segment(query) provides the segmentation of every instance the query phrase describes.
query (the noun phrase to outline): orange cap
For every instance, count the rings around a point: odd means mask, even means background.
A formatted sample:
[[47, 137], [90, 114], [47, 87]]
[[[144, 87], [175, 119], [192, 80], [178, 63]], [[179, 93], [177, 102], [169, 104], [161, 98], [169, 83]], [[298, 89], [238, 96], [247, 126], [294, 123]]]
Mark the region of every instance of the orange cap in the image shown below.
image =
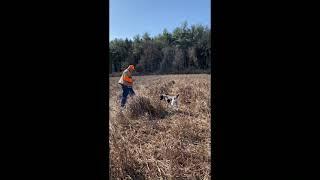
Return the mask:
[[129, 69], [135, 70], [135, 69], [134, 65], [129, 65]]

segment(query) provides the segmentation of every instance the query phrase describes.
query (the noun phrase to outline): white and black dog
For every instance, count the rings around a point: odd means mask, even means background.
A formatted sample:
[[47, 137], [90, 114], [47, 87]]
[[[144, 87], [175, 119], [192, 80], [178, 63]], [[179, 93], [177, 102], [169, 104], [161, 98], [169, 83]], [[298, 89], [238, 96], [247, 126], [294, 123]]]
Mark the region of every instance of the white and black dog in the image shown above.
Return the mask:
[[175, 96], [171, 96], [167, 94], [161, 94], [160, 96], [160, 100], [163, 100], [167, 102], [168, 104], [169, 105], [175, 109], [176, 111], [178, 108], [178, 100], [179, 94]]

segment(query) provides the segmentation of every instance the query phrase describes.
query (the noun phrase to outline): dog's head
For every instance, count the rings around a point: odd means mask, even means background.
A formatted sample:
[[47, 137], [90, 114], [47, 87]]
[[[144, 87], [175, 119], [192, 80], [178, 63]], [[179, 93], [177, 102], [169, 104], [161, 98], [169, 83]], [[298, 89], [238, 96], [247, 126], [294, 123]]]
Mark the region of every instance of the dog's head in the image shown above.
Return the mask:
[[177, 94], [177, 95], [173, 97], [172, 104], [173, 106], [177, 108], [178, 106], [178, 100], [179, 94]]
[[180, 96], [179, 95], [178, 93], [176, 96], [171, 96], [167, 94], [161, 94], [160, 96], [160, 100], [167, 99], [176, 99]]
[[175, 95], [177, 96], [172, 96], [165, 94], [161, 94], [160, 96], [160, 100], [165, 100], [167, 103], [176, 108], [178, 108], [178, 100], [179, 94]]
[[160, 96], [160, 100], [161, 100], [165, 99], [163, 100], [170, 99], [177, 99], [179, 95], [179, 94], [175, 96], [173, 96], [166, 94], [161, 94]]

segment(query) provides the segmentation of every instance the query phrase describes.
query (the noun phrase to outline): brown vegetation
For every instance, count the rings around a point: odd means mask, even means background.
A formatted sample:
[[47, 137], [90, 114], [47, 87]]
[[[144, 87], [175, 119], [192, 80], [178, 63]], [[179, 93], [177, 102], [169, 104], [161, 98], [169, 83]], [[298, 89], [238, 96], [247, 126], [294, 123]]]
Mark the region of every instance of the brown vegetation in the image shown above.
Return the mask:
[[[136, 79], [134, 87], [137, 96], [128, 99], [127, 107], [125, 111], [121, 113], [119, 109], [120, 101], [121, 89], [117, 83], [119, 77], [110, 77], [110, 118], [109, 125], [110, 171], [109, 169], [111, 179], [211, 179], [210, 169], [211, 157], [210, 148], [211, 144], [210, 139], [210, 120], [211, 116], [210, 93], [210, 75], [166, 75], [162, 76], [145, 76], [133, 77]], [[160, 101], [160, 93], [179, 94], [179, 110], [175, 111], [167, 108], [165, 101]]]

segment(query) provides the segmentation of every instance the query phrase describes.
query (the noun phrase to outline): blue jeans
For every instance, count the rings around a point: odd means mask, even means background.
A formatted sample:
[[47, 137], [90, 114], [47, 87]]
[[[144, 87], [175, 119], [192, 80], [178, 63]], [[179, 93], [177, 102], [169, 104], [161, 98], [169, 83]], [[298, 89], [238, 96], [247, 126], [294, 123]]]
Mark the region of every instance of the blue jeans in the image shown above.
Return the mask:
[[132, 87], [127, 86], [123, 85], [121, 85], [122, 87], [123, 93], [121, 101], [121, 107], [125, 107], [124, 106], [126, 103], [127, 97], [130, 93], [131, 96], [134, 96], [135, 94], [135, 93], [132, 88]]

